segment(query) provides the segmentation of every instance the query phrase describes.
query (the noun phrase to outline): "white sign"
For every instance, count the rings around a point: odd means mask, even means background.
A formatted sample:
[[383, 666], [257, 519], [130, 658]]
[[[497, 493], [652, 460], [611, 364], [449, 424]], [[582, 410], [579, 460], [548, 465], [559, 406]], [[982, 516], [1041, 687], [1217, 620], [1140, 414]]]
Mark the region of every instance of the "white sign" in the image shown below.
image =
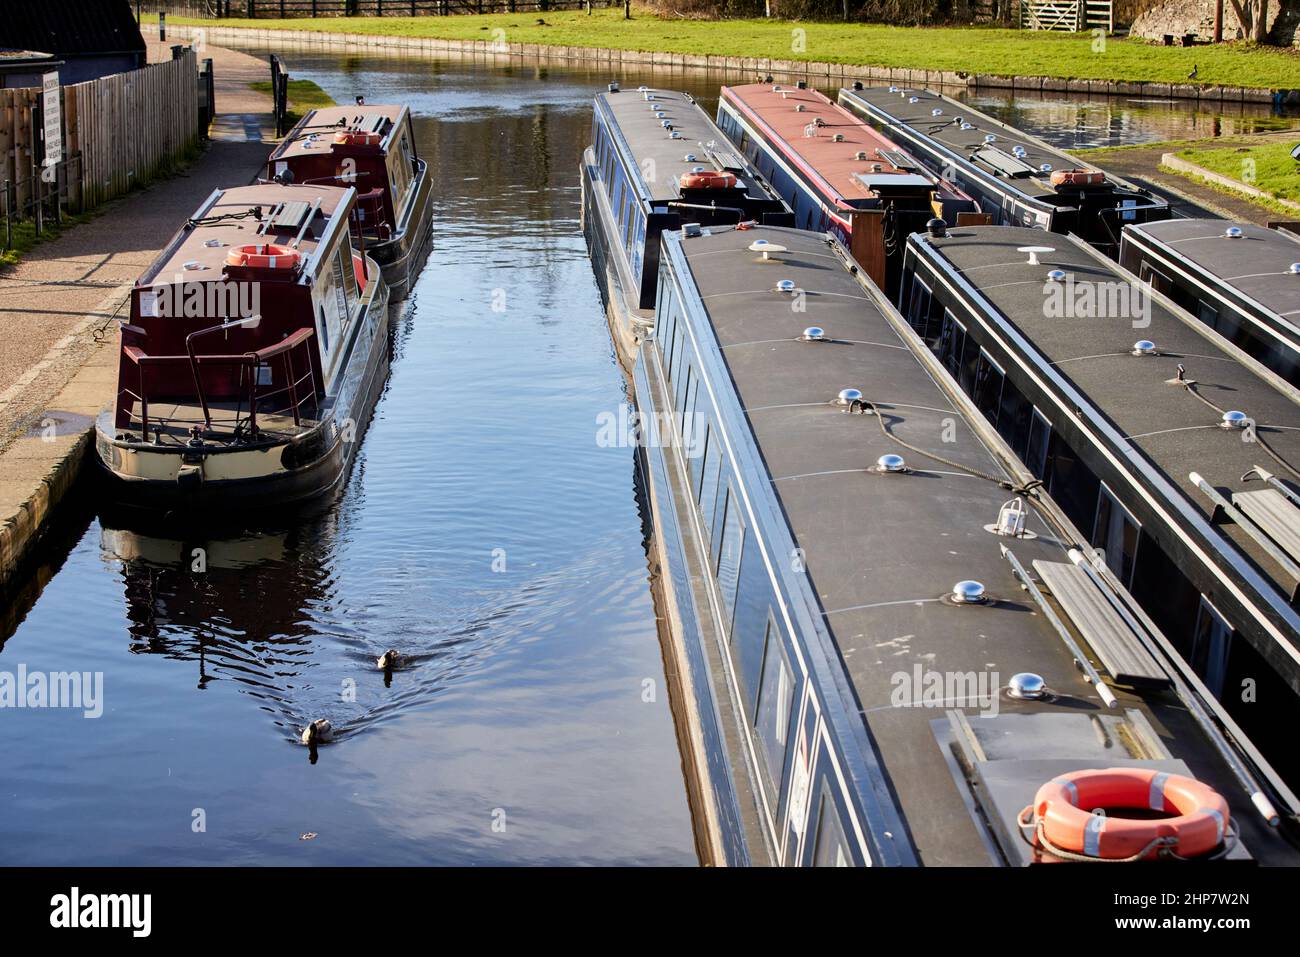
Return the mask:
[[56, 70], [43, 75], [43, 104], [45, 152], [44, 165], [53, 166], [62, 160], [62, 122], [59, 75]]

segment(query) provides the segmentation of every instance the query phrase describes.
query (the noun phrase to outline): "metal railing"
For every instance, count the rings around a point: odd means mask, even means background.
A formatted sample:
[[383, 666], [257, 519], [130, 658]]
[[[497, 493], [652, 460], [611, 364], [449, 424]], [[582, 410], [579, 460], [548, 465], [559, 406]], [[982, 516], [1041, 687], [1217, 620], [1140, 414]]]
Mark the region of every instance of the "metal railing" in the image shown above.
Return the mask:
[[[248, 321], [240, 319], [192, 332], [186, 338], [186, 355], [153, 356], [136, 346], [123, 346], [123, 355], [137, 367], [137, 392], [122, 386], [119, 396], [131, 399], [139, 405], [139, 414], [130, 416], [132, 422], [139, 418], [142, 442], [150, 442], [150, 370], [189, 366], [201, 416], [154, 416], [153, 440], [159, 443], [163, 441], [165, 429], [183, 428], [193, 437], [211, 437], [213, 433], [213, 407], [202, 377], [204, 368], [233, 368], [238, 370], [235, 407], [228, 422], [230, 441], [237, 441], [260, 434], [257, 417], [291, 416], [295, 427], [300, 427], [306, 410], [316, 411], [317, 389], [308, 343], [315, 331], [308, 327], [301, 328], [281, 341], [262, 349], [239, 354], [201, 354], [196, 351], [195, 341], [203, 336], [245, 326]], [[259, 390], [259, 370], [278, 358], [285, 385], [266, 391]], [[295, 350], [300, 352], [305, 372], [298, 372], [294, 360]], [[286, 405], [273, 405], [284, 396]]]
[[624, 6], [625, 0], [205, 0], [179, 2], [145, 3], [142, 13], [155, 13], [159, 11], [212, 18], [298, 18], [388, 16], [443, 16], [465, 14], [563, 11]]

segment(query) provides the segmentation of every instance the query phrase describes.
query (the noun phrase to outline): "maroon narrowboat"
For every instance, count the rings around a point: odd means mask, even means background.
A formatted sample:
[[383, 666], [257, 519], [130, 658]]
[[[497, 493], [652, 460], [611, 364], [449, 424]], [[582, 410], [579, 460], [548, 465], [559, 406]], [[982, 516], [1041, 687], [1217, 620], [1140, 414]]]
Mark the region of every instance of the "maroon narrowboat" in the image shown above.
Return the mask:
[[394, 301], [404, 299], [428, 252], [431, 229], [431, 183], [426, 162], [418, 157], [408, 108], [402, 105], [359, 105], [348, 107], [330, 107], [313, 110], [301, 119], [268, 158], [268, 177], [280, 183], [352, 185], [358, 190], [359, 239], [364, 243], [364, 250], [379, 264]]
[[133, 286], [129, 321], [122, 324], [117, 397], [97, 421], [97, 451], [118, 501], [172, 510], [203, 510], [228, 504], [279, 507], [333, 490], [343, 482], [363, 429], [386, 378], [389, 363], [388, 290], [375, 261], [353, 250], [351, 228], [358, 200], [355, 188], [269, 184], [214, 190]]

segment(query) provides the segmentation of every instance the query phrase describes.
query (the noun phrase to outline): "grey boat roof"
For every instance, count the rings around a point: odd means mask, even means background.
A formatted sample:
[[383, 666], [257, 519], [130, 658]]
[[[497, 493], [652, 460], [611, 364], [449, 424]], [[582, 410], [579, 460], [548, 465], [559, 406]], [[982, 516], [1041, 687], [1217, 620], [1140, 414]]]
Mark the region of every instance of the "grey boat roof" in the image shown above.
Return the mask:
[[[1148, 292], [1130, 273], [1071, 238], [1023, 227], [986, 226], [952, 229], [945, 238], [914, 236], [909, 242], [935, 251], [1032, 345], [1034, 364], [1046, 364], [1082, 394], [1081, 403], [1088, 403], [1173, 486], [1173, 495], [1210, 520], [1214, 504], [1188, 477], [1194, 471], [1219, 490], [1235, 493], [1260, 490], [1261, 482], [1243, 482], [1243, 474], [1260, 465], [1288, 480], [1294, 479], [1238, 430], [1223, 429], [1221, 414], [1172, 381], [1181, 363], [1202, 396], [1224, 409], [1242, 411], [1256, 423], [1256, 433], [1288, 462], [1300, 467], [1300, 393], [1217, 334], [1157, 293], [1149, 296], [1149, 324], [1144, 325], [1139, 308], [1124, 309], [1121, 289]], [[1265, 576], [1277, 607], [1286, 607], [1282, 638], [1294, 657], [1300, 642], [1288, 599], [1295, 582], [1238, 524], [1216, 524], [1220, 552], [1209, 557], [1216, 565], [1237, 554], [1247, 556]], [[1100, 318], [1053, 317], [1045, 307], [1049, 270], [1066, 272], [1078, 297], [1088, 285], [1096, 292]], [[1134, 356], [1134, 344], [1141, 339], [1153, 342], [1158, 355]], [[1032, 265], [1020, 247], [1053, 248], [1036, 254], [1040, 264]], [[1117, 293], [1113, 305], [1105, 302], [1111, 291]]]
[[[1006, 543], [1027, 569], [1033, 560], [1066, 561], [1064, 543], [1032, 502], [1026, 526], [1038, 537], [1007, 539], [986, 530], [1013, 493], [993, 482], [902, 447], [884, 434], [875, 415], [848, 414], [833, 401], [841, 388], [857, 388], [883, 411], [890, 431], [911, 445], [980, 472], [1010, 479], [1005, 462], [973, 429], [955, 383], [932, 375], [886, 312], [890, 307], [847, 268], [833, 241], [822, 234], [764, 226], [750, 231], [723, 230], [681, 240], [681, 248], [767, 473], [757, 480], [769, 482], [804, 560], [820, 616], [836, 646], [923, 863], [945, 865], [990, 863], [990, 855], [931, 723], [944, 719], [944, 707], [962, 708], [977, 725], [978, 704], [951, 700], [939, 708], [892, 706], [898, 676], [914, 670], [997, 675], [1002, 687], [1017, 672], [1034, 672], [1059, 693], [1051, 700], [1017, 700], [994, 688], [1000, 715], [1093, 714], [1106, 711], [1095, 690], [1082, 679], [1066, 646], [1019, 584], [999, 548]], [[1180, 706], [1163, 697], [1152, 708], [1132, 694], [1116, 689], [1122, 707], [1141, 710], [1159, 730], [1174, 754], [1224, 794], [1240, 817], [1251, 818], [1250, 807]], [[963, 606], [948, 599], [956, 582], [980, 581], [991, 601]], [[888, 452], [903, 455], [911, 472], [889, 475], [868, 468]], [[774, 286], [787, 278], [806, 294], [806, 311], [798, 313]], [[787, 248], [766, 262], [748, 247], [760, 238]], [[812, 324], [823, 328], [831, 342], [802, 342], [800, 332]]]
[[[1163, 253], [1185, 259], [1199, 274], [1198, 278], [1214, 286], [1231, 288], [1258, 305], [1261, 310], [1287, 322], [1290, 342], [1300, 348], [1300, 273], [1290, 271], [1293, 264], [1300, 263], [1300, 237], [1288, 232], [1251, 223], [1217, 219], [1173, 219], [1165, 221], [1125, 226], [1124, 234], [1139, 239]], [[1239, 237], [1228, 239], [1227, 230], [1234, 227], [1241, 232]]]
[[[680, 198], [678, 183], [681, 176], [699, 167], [712, 168], [705, 151], [710, 148], [729, 154], [729, 160], [743, 168], [742, 182], [751, 190], [757, 186], [757, 173], [688, 93], [643, 87], [597, 94], [596, 99], [613, 117], [637, 164], [637, 178], [652, 203], [675, 201]], [[662, 122], [669, 122], [681, 138], [672, 138]], [[655, 106], [666, 115], [662, 121], [656, 115]], [[697, 158], [688, 161], [685, 157], [691, 153]], [[647, 176], [647, 169], [653, 170], [653, 175]]]
[[[1057, 196], [1057, 191], [1049, 182], [1051, 170], [1097, 170], [1098, 168], [973, 108], [934, 91], [900, 87], [868, 87], [861, 90], [846, 90], [842, 92], [859, 98], [930, 138], [965, 160], [978, 150], [990, 149], [1010, 156], [1016, 146], [1024, 148], [1023, 162], [1034, 170], [1040, 170], [1045, 165], [1051, 169], [1038, 175], [1014, 178], [998, 178], [1009, 187], [1039, 199]], [[1113, 183], [1132, 189], [1132, 185], [1108, 173], [1106, 178]], [[997, 137], [992, 143], [986, 143], [986, 136]]]

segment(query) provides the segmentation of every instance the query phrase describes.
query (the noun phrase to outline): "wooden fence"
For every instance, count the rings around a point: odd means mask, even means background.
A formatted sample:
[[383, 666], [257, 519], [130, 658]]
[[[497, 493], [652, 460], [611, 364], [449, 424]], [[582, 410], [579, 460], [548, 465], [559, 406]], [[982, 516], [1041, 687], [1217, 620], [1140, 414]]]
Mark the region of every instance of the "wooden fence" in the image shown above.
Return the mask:
[[[182, 155], [200, 136], [199, 78], [195, 52], [188, 50], [172, 61], [62, 87], [63, 181], [58, 188], [69, 204], [82, 210], [122, 195]], [[33, 110], [39, 108], [40, 88], [0, 88], [0, 178], [6, 187], [0, 200], [8, 217], [21, 218], [46, 194], [39, 183], [41, 145], [34, 135]]]

